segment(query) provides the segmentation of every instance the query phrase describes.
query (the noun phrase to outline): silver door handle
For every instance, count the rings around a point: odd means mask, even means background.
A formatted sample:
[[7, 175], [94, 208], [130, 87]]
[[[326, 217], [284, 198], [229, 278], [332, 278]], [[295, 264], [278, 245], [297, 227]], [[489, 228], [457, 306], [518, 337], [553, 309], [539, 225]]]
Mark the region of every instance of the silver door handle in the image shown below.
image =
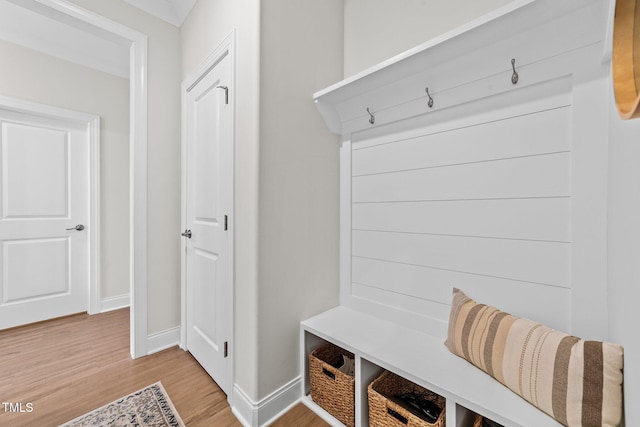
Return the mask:
[[181, 234], [181, 235], [190, 239], [192, 237], [192, 233], [191, 230], [188, 229], [186, 230], [182, 233]]
[[84, 225], [80, 224], [79, 224], [74, 227], [65, 229], [69, 231], [72, 230], [81, 231], [85, 229]]
[[225, 104], [228, 105], [229, 103], [229, 89], [227, 86], [219, 85], [220, 86], [216, 86], [216, 88], [223, 89], [225, 92]]

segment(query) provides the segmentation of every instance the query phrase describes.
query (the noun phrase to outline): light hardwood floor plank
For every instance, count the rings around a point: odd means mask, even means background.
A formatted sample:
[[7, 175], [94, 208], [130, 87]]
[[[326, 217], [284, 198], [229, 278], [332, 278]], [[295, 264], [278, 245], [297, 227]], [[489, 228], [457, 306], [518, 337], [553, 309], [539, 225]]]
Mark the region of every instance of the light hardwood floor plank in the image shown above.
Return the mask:
[[[92, 316], [81, 314], [11, 329], [0, 331], [0, 402], [22, 403], [24, 409], [29, 402], [34, 409], [30, 412], [12, 412], [5, 409], [5, 405], [0, 405], [0, 426], [56, 426], [160, 380], [182, 418], [188, 427], [241, 426], [231, 411], [224, 393], [188, 352], [175, 347], [140, 359], [132, 360], [129, 354], [129, 309], [123, 309]], [[299, 404], [272, 425], [276, 427], [295, 426], [319, 427], [328, 425], [304, 406]]]

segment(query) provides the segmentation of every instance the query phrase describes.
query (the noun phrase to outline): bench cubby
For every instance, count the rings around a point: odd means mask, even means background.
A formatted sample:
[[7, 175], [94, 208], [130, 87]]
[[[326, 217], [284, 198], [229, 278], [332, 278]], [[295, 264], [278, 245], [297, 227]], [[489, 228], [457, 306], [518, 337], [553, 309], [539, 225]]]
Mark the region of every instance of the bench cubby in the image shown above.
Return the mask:
[[480, 414], [506, 426], [561, 426], [557, 422], [512, 392], [494, 379], [462, 359], [450, 353], [444, 345], [442, 339], [403, 326], [395, 323], [344, 307], [340, 306], [301, 322], [301, 364], [304, 374], [302, 384], [302, 402], [335, 427], [343, 425], [313, 402], [309, 395], [308, 356], [312, 350], [325, 343], [330, 342], [353, 353], [355, 358], [355, 427], [367, 427], [369, 423], [367, 395], [367, 386], [386, 369], [446, 398], [446, 427], [464, 427], [473, 424], [474, 413]]

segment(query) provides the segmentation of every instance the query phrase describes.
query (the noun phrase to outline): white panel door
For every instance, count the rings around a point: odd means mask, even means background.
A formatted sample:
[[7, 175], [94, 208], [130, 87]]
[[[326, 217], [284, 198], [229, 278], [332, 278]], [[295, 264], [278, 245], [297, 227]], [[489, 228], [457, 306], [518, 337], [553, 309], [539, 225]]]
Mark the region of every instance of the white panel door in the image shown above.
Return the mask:
[[225, 56], [186, 94], [186, 169], [183, 175], [186, 180], [186, 241], [185, 267], [186, 271], [186, 347], [227, 395], [231, 387], [231, 374], [227, 348], [232, 332], [232, 257], [228, 227], [228, 216], [232, 202], [233, 177], [232, 108], [228, 103], [229, 57]]
[[62, 121], [57, 121], [0, 109], [0, 193], [0, 329], [86, 311], [88, 307], [89, 270], [87, 230], [89, 211], [89, 149], [87, 129]]

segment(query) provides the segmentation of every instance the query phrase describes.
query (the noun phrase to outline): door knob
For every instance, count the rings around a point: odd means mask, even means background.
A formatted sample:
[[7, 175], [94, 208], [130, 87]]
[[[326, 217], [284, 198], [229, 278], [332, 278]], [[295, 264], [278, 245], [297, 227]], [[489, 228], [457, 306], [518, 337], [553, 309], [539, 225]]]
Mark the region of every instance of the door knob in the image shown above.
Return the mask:
[[192, 237], [192, 233], [191, 230], [187, 229], [182, 233], [180, 234], [185, 237], [190, 238]]
[[74, 227], [65, 229], [68, 230], [72, 230], [81, 231], [85, 229], [84, 225], [80, 224], [79, 224]]

